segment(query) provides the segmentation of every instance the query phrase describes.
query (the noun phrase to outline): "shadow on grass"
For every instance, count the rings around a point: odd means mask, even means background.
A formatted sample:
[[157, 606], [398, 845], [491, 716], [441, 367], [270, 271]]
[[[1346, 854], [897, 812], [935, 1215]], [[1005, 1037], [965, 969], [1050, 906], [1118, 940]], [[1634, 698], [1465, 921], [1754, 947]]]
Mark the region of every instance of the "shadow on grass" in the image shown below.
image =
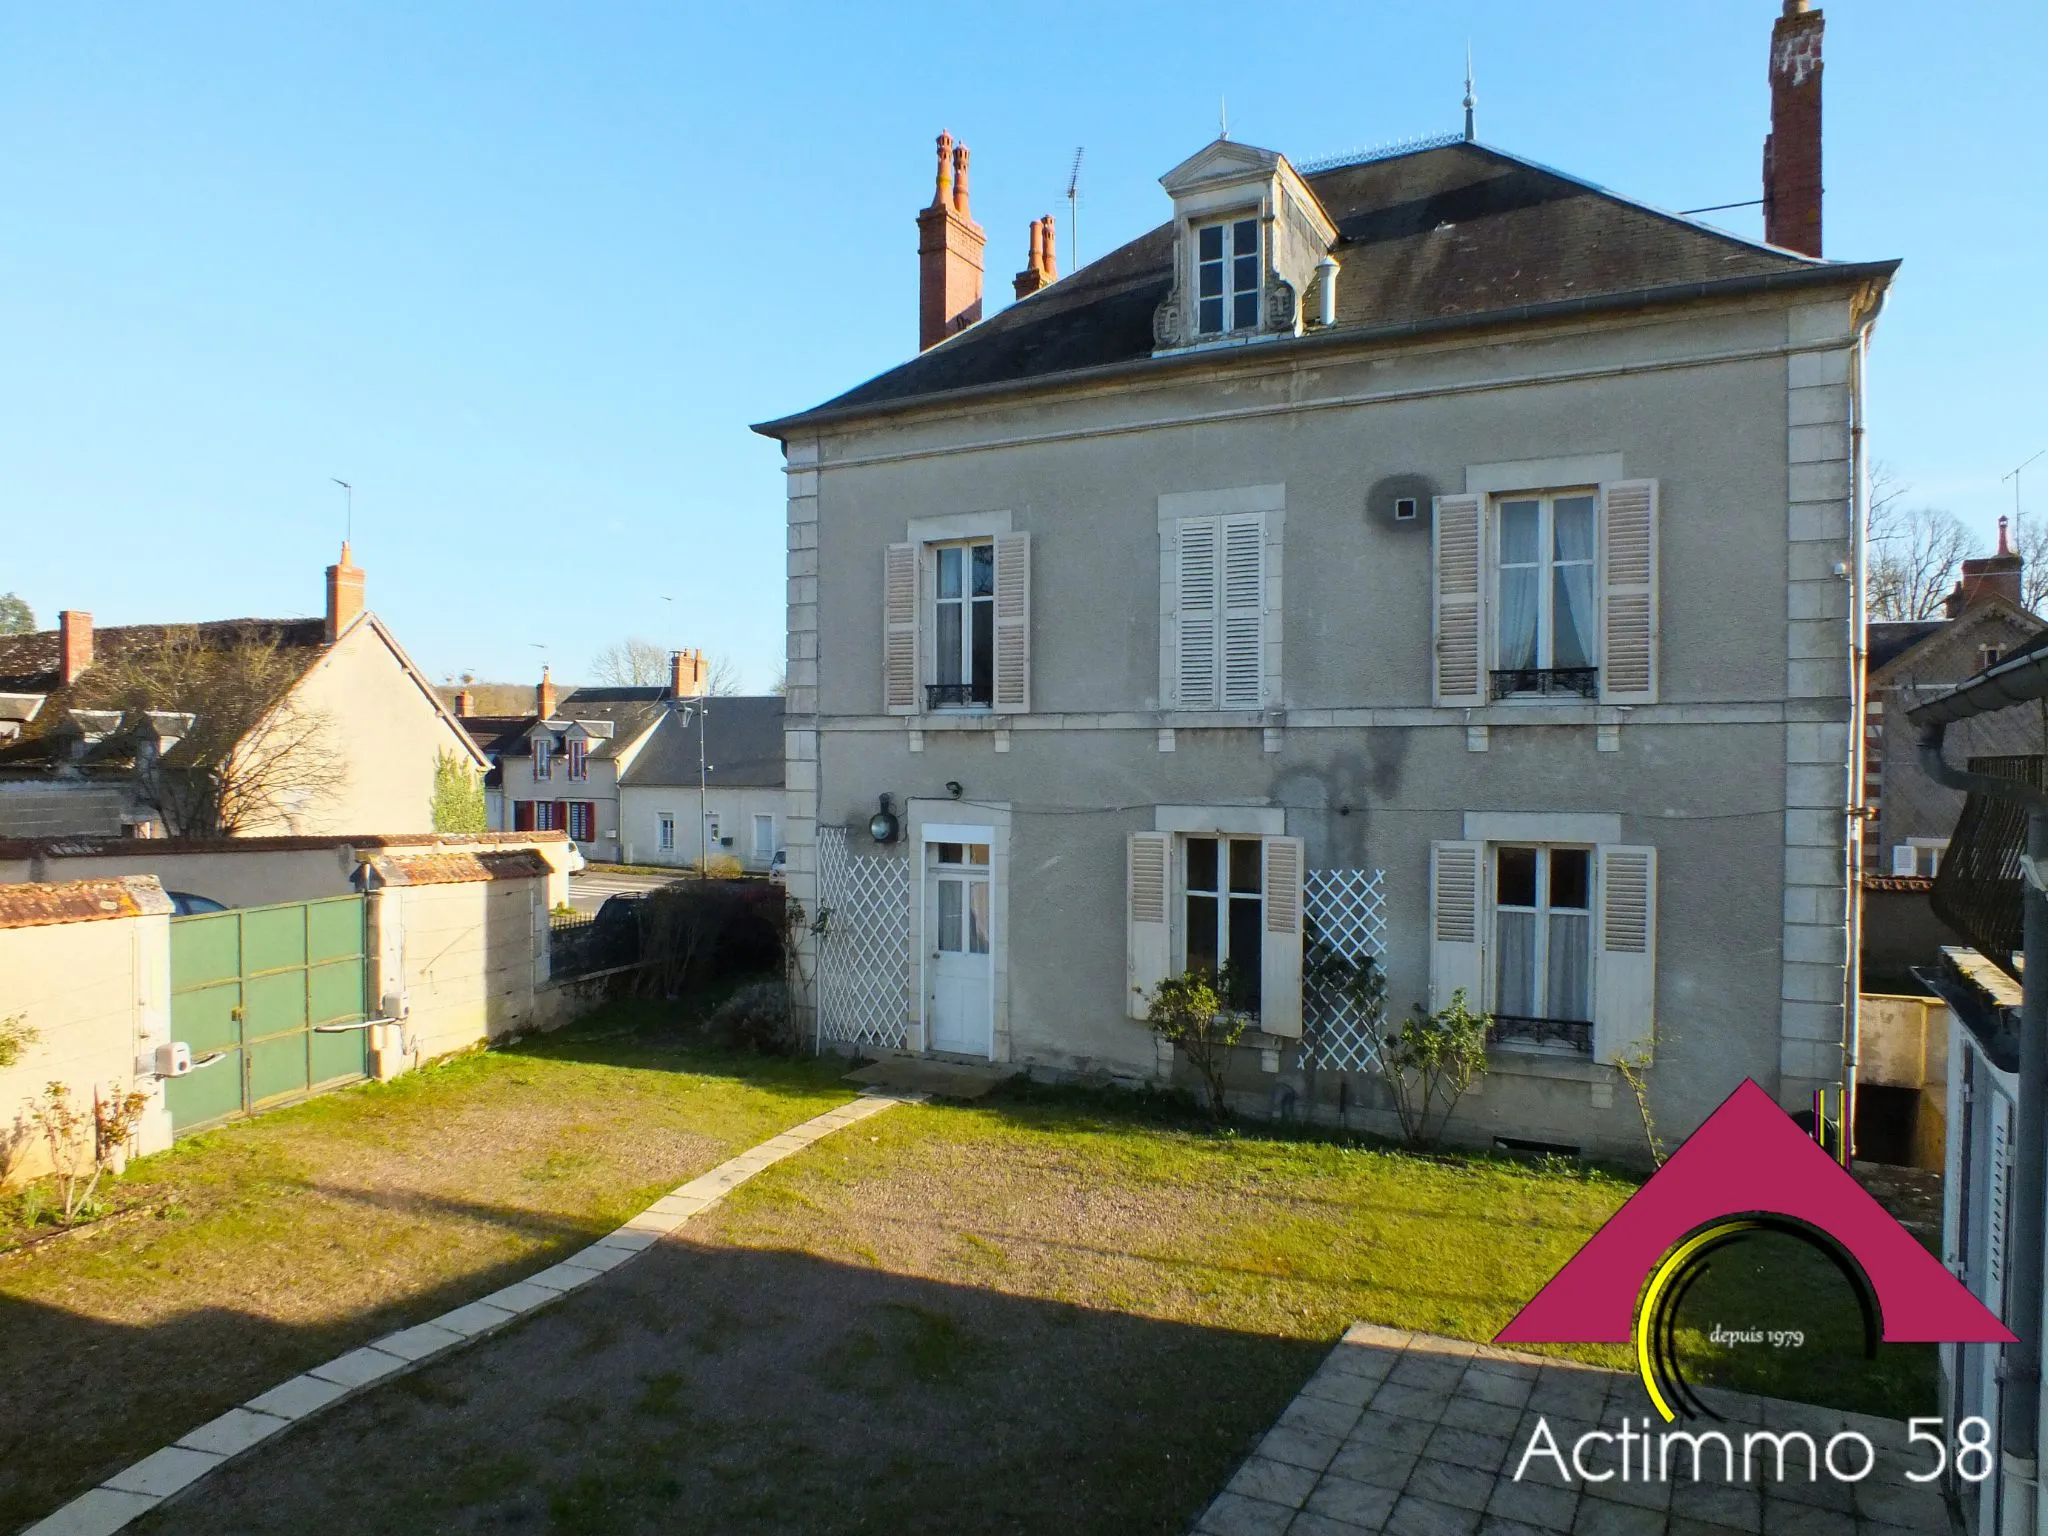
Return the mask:
[[838, 1264], [804, 1254], [669, 1242], [501, 1335], [347, 1405], [228, 1468], [141, 1525], [148, 1532], [349, 1530], [365, 1531], [544, 1529], [560, 1532], [1071, 1532], [1121, 1536], [1182, 1531], [1315, 1368], [1329, 1345], [1157, 1321]]

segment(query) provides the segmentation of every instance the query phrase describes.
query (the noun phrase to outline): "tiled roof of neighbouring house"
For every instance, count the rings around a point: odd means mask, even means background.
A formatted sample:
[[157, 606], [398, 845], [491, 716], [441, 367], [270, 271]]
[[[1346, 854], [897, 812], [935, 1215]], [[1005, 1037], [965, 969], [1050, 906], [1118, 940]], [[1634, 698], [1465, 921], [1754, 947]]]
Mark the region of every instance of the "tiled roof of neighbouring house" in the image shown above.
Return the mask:
[[[1896, 261], [1855, 264], [1818, 261], [1745, 240], [1640, 204], [1497, 149], [1458, 143], [1325, 170], [1304, 178], [1340, 232], [1337, 325], [1326, 333], [1241, 349], [1245, 361], [1337, 337], [1365, 338], [1791, 285], [1889, 277]], [[1122, 366], [1218, 362], [1217, 351], [1200, 351], [1153, 359], [1152, 315], [1172, 285], [1173, 226], [1168, 222], [896, 368], [805, 413], [755, 427], [775, 437], [811, 419], [868, 415], [954, 392], [1002, 389]]]
[[[711, 698], [704, 722], [704, 757], [710, 766], [704, 777], [710, 787], [782, 787], [784, 782], [784, 699], [778, 695], [760, 696], [724, 696]], [[625, 785], [696, 785], [699, 781], [699, 733], [695, 723], [685, 726], [673, 715], [665, 719], [622, 778]]]

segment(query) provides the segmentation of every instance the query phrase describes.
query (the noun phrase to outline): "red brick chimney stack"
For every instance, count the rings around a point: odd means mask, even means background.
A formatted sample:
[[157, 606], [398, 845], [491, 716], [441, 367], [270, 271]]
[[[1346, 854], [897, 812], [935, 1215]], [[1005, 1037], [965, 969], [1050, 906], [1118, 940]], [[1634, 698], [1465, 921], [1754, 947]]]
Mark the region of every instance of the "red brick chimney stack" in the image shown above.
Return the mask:
[[468, 718], [474, 714], [474, 696], [472, 691], [466, 688], [458, 691], [455, 703], [455, 712], [459, 718]]
[[2022, 557], [2009, 547], [2008, 520], [2002, 516], [1999, 520], [1999, 546], [1994, 556], [1962, 561], [1960, 580], [1945, 601], [1946, 615], [1953, 620], [1984, 598], [1996, 596], [2017, 608], [2023, 606]]
[[1820, 10], [1808, 10], [1808, 0], [1785, 0], [1783, 14], [1774, 25], [1769, 73], [1772, 95], [1771, 129], [1764, 146], [1763, 175], [1764, 234], [1766, 242], [1816, 258], [1822, 256], [1822, 41], [1825, 20]]
[[544, 665], [542, 677], [536, 689], [536, 709], [540, 720], [548, 720], [555, 717], [558, 701], [557, 689], [551, 680], [550, 669]]
[[688, 649], [671, 652], [670, 696], [674, 698], [695, 698], [704, 696], [708, 688], [708, 663], [701, 649], [693, 650]]
[[94, 658], [94, 629], [91, 613], [83, 611], [66, 610], [59, 613], [60, 655], [60, 686], [69, 687], [92, 666]]
[[1031, 224], [1030, 253], [1026, 270], [1015, 275], [1014, 282], [1015, 296], [1021, 299], [1048, 286], [1057, 279], [1053, 216], [1047, 215]]
[[349, 545], [344, 541], [339, 562], [326, 570], [326, 615], [325, 638], [328, 644], [334, 643], [349, 627], [363, 611], [365, 603], [365, 576], [363, 571], [352, 564]]
[[981, 319], [985, 232], [971, 217], [968, 188], [968, 149], [954, 143], [949, 132], [938, 136], [938, 161], [934, 200], [918, 214], [920, 270], [920, 350], [926, 350]]

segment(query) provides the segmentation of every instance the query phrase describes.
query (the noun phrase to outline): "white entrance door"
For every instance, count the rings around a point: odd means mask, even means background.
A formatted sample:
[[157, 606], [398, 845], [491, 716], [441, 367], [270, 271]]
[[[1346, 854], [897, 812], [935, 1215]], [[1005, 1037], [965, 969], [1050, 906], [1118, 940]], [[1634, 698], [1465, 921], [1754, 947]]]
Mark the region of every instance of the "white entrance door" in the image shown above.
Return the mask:
[[992, 970], [990, 924], [989, 845], [981, 843], [935, 843], [927, 843], [926, 910], [929, 1046], [936, 1051], [988, 1057], [992, 1055]]

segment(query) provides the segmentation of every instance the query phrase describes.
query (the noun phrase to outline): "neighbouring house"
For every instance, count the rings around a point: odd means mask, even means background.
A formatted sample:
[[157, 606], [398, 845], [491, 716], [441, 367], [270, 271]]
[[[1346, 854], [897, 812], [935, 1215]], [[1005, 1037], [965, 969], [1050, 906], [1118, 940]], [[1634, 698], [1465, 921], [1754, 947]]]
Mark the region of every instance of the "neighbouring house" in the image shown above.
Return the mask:
[[324, 617], [96, 627], [89, 612], [63, 611], [57, 629], [0, 638], [0, 837], [121, 834], [145, 836], [388, 834], [432, 832], [435, 762], [447, 754], [482, 772], [488, 763], [383, 622], [365, 606], [365, 576], [344, 544], [339, 562], [327, 569]]
[[1234, 964], [1257, 1025], [1231, 1066], [1242, 1102], [1390, 1125], [1372, 1070], [1379, 1029], [1302, 975], [1315, 946], [1382, 964], [1391, 1019], [1462, 992], [1494, 1015], [1491, 1069], [1451, 1133], [1628, 1155], [1642, 1132], [1618, 1063], [1644, 1058], [1660, 1133], [1684, 1136], [1747, 1076], [1792, 1109], [1841, 1084], [1848, 1023], [1852, 741], [1860, 681], [1859, 442], [1865, 347], [1897, 263], [1820, 258], [1820, 14], [1790, 3], [1773, 36], [1766, 214], [1773, 245], [1735, 237], [1464, 138], [1300, 168], [1278, 152], [1219, 138], [1164, 174], [1164, 223], [1062, 279], [1040, 220], [1017, 303], [985, 317], [965, 148], [941, 136], [934, 199], [920, 215], [920, 355], [833, 399], [754, 429], [783, 443], [787, 475], [789, 892], [830, 922], [804, 942], [806, 1013], [827, 1045], [943, 1052], [1058, 1071], [1153, 1080], [1173, 1067], [1143, 1022], [1145, 992], [1170, 973]]
[[694, 866], [704, 850], [731, 858], [747, 873], [768, 873], [784, 844], [784, 699], [771, 696], [720, 696], [708, 700], [702, 716], [669, 710], [621, 776], [620, 807], [624, 860], [631, 863]]
[[[520, 716], [465, 716], [491, 765], [485, 783], [489, 824], [494, 831], [561, 830], [593, 860], [689, 863], [697, 857], [699, 782], [694, 714], [687, 729], [681, 716], [698, 708], [709, 682], [709, 665], [701, 649], [673, 652], [667, 684], [557, 689], [546, 669], [534, 693], [532, 712]], [[769, 839], [779, 835], [780, 789], [763, 796], [758, 730], [741, 729], [761, 700], [712, 699], [709, 730], [717, 741], [722, 719], [733, 719], [733, 752], [710, 805], [714, 844], [751, 867], [760, 814], [777, 819]], [[456, 690], [457, 712], [467, 707], [466, 690]], [[765, 870], [775, 848], [758, 865]]]

